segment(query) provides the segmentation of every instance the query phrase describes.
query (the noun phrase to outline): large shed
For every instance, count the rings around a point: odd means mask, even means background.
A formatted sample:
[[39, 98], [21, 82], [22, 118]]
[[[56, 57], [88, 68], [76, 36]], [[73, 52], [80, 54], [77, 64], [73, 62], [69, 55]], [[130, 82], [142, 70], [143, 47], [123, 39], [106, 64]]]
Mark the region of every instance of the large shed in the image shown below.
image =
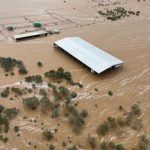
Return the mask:
[[39, 30], [39, 31], [28, 32], [26, 33], [15, 35], [12, 37], [17, 41], [27, 39], [40, 36], [46, 36], [48, 33], [47, 32], [43, 30]]
[[84, 64], [91, 69], [92, 72], [101, 73], [106, 70], [112, 68], [117, 68], [121, 66], [123, 66], [123, 61], [109, 54], [101, 49], [98, 48], [82, 39], [78, 37], [69, 37], [62, 39], [55, 42], [54, 41], [54, 46], [60, 48], [71, 55], [78, 60]]

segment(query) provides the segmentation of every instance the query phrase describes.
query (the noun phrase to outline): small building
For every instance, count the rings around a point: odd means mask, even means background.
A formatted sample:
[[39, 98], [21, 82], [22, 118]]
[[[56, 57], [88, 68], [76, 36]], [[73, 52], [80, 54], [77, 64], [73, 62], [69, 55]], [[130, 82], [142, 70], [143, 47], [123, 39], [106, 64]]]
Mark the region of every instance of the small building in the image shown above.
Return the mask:
[[91, 72], [95, 72], [99, 74], [108, 69], [113, 68], [117, 68], [121, 66], [123, 66], [123, 61], [109, 54], [101, 49], [100, 49], [89, 43], [78, 37], [68, 37], [54, 42], [54, 46], [63, 50], [81, 62], [91, 69]]
[[46, 31], [42, 30], [38, 31], [37, 31], [25, 33], [21, 34], [15, 35], [13, 37], [16, 41], [23, 40], [35, 37], [46, 36], [47, 36], [48, 33]]
[[13, 31], [14, 29], [14, 27], [12, 26], [8, 26], [6, 27], [8, 31]]
[[39, 27], [39, 28], [43, 25], [39, 22], [34, 22], [33, 25], [35, 27]]

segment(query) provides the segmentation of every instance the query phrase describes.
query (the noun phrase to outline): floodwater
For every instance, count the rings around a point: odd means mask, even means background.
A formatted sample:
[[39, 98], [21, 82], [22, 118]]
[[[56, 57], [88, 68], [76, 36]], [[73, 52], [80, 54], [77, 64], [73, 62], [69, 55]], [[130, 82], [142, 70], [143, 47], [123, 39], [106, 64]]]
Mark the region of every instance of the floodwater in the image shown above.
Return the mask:
[[[67, 137], [70, 136], [74, 144], [82, 145], [83, 149], [87, 150], [89, 149], [86, 142], [86, 138], [89, 134], [93, 134], [99, 143], [103, 138], [97, 136], [95, 131], [98, 125], [109, 116], [119, 116], [117, 108], [121, 105], [129, 111], [131, 105], [138, 102], [140, 107], [142, 108], [142, 119], [145, 127], [139, 132], [127, 129], [125, 138], [118, 138], [114, 134], [104, 138], [107, 139], [115, 139], [117, 142], [122, 143], [129, 149], [137, 143], [140, 134], [144, 133], [150, 137], [150, 121], [149, 117], [150, 111], [150, 106], [149, 102], [150, 94], [150, 17], [150, 3], [148, 0], [139, 2], [135, 1], [124, 0], [122, 4], [117, 4], [117, 6], [123, 6], [135, 10], [140, 10], [142, 14], [138, 17], [129, 17], [115, 22], [105, 21], [100, 17], [94, 24], [79, 26], [62, 30], [60, 34], [32, 40], [16, 43], [11, 40], [0, 42], [0, 56], [6, 57], [10, 56], [24, 61], [27, 68], [29, 68], [29, 75], [35, 74], [39, 74], [43, 75], [47, 70], [54, 69], [61, 67], [71, 71], [75, 80], [80, 82], [85, 86], [81, 90], [77, 87], [72, 87], [70, 88], [78, 93], [77, 101], [79, 101], [79, 108], [87, 109], [89, 113], [86, 126], [81, 135], [75, 136], [69, 128], [64, 118], [53, 120], [49, 117], [45, 116], [38, 111], [27, 111], [22, 105], [21, 100], [12, 101], [1, 98], [1, 103], [9, 107], [18, 107], [21, 111], [18, 117], [11, 121], [12, 127], [9, 133], [9, 142], [6, 144], [0, 142], [0, 149], [5, 150], [21, 150], [34, 149], [34, 145], [37, 145], [37, 150], [47, 150], [48, 148], [47, 144], [54, 143], [57, 150], [63, 150], [62, 142], [68, 140]], [[0, 18], [21, 16], [34, 14], [35, 15], [43, 15], [47, 10], [60, 14], [66, 18], [73, 19], [74, 23], [81, 24], [86, 20], [91, 20], [97, 16], [96, 10], [102, 9], [100, 7], [96, 7], [98, 2], [78, 0], [66, 1], [57, 0], [53, 1], [49, 0], [40, 1], [34, 0], [25, 2], [16, 0], [10, 5], [8, 0], [0, 0], [0, 14], [2, 14]], [[123, 68], [107, 71], [101, 74], [102, 75], [91, 74], [89, 69], [61, 51], [53, 48], [53, 41], [66, 37], [67, 36], [78, 36], [103, 49], [124, 61], [124, 64]], [[14, 85], [20, 81], [24, 81], [24, 76], [20, 76], [16, 72], [15, 76], [6, 77], [2, 70], [0, 70], [0, 91], [4, 87]], [[42, 121], [48, 127], [53, 129], [58, 128], [58, 130], [53, 141], [49, 143], [42, 139]], [[21, 136], [17, 137], [12, 128], [17, 124], [21, 127]], [[40, 60], [43, 64], [43, 68], [38, 68], [36, 63]], [[114, 93], [111, 98], [107, 93], [110, 89]], [[28, 121], [36, 117], [37, 122], [35, 123]], [[21, 118], [25, 115], [29, 117], [25, 120]], [[28, 145], [28, 141], [32, 141], [31, 147]], [[99, 107], [94, 107], [96, 103]], [[93, 90], [97, 87], [98, 91]], [[108, 7], [115, 7], [113, 5]]]

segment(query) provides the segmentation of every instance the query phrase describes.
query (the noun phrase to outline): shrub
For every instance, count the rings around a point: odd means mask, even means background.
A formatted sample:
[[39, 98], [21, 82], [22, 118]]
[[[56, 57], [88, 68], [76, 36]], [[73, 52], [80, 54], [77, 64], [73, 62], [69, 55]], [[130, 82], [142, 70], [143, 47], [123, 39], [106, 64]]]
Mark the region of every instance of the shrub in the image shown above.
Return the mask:
[[42, 67], [43, 66], [42, 62], [38, 61], [40, 62], [37, 62], [38, 67]]
[[116, 144], [116, 150], [126, 150], [122, 144], [118, 144], [117, 146]]
[[18, 132], [20, 130], [19, 126], [15, 126], [14, 129], [15, 132]]
[[55, 105], [54, 104], [54, 103], [49, 100], [49, 98], [44, 96], [43, 98], [42, 96], [41, 103], [41, 108], [43, 113], [47, 113], [49, 110], [53, 110]]
[[111, 91], [109, 91], [108, 94], [109, 96], [113, 96], [113, 92]]
[[95, 149], [97, 145], [96, 140], [94, 137], [89, 136], [87, 139], [87, 141], [89, 145], [92, 149]]
[[49, 150], [55, 150], [55, 145], [51, 144], [50, 143]]
[[115, 143], [111, 141], [108, 143], [108, 147], [112, 149], [112, 150], [115, 149]]
[[73, 106], [68, 106], [67, 111], [71, 114], [75, 116], [78, 116], [79, 114], [78, 110]]
[[109, 130], [108, 123], [106, 122], [102, 123], [97, 129], [97, 133], [100, 135], [105, 135]]
[[4, 115], [0, 115], [0, 125], [3, 125], [4, 128], [1, 128], [0, 132], [1, 131], [2, 134], [3, 130], [6, 134], [9, 130], [9, 122], [8, 117]]
[[83, 85], [82, 84], [77, 82], [77, 83], [74, 84], [77, 85], [81, 88], [83, 88]]
[[3, 142], [6, 142], [4, 143], [8, 142], [8, 138], [6, 136], [4, 139], [3, 137]]
[[86, 111], [85, 109], [81, 111], [80, 115], [84, 118], [86, 118], [88, 115], [87, 109]]
[[59, 114], [59, 109], [58, 108], [54, 108], [52, 111], [52, 115], [51, 116], [52, 118], [56, 118], [59, 117], [60, 113]]
[[117, 144], [117, 146], [114, 142], [110, 141], [112, 142], [104, 142], [106, 141], [102, 142], [100, 145], [100, 148], [103, 150], [110, 150], [108, 149], [113, 150], [126, 150], [123, 146], [122, 144]]
[[138, 148], [141, 150], [147, 150], [149, 143], [149, 139], [144, 135], [142, 135], [140, 139], [140, 142], [138, 144]]
[[7, 116], [5, 116], [1, 114], [0, 115], [0, 125], [8, 125], [9, 124], [9, 120], [8, 120]]
[[107, 150], [108, 148], [108, 143], [104, 142], [103, 142], [100, 144], [100, 148], [103, 150]]
[[6, 108], [2, 105], [0, 105], [0, 113]]
[[5, 124], [4, 128], [4, 132], [7, 133], [8, 133], [9, 129], [9, 124]]
[[123, 106], [121, 104], [118, 109], [120, 110], [118, 111], [122, 111], [123, 110]]
[[14, 72], [10, 72], [10, 75], [14, 76]]
[[108, 117], [107, 119], [108, 121], [109, 127], [114, 129], [117, 128], [117, 124], [116, 119], [112, 117]]
[[67, 104], [66, 105], [66, 112], [67, 110], [66, 116], [69, 116], [69, 122], [71, 126], [74, 133], [79, 134], [81, 132], [81, 128], [82, 129], [85, 122], [85, 120], [84, 120], [87, 116], [88, 114], [86, 110], [82, 110], [80, 113], [76, 108], [77, 107]]
[[59, 94], [60, 97], [63, 98], [70, 96], [68, 95], [70, 94], [68, 89], [63, 86], [60, 86], [58, 87], [59, 93], [56, 94]]
[[3, 135], [0, 135], [0, 141], [4, 140], [3, 139]]
[[4, 89], [1, 93], [1, 97], [8, 97], [8, 96], [10, 92], [8, 88]]
[[52, 130], [47, 129], [43, 131], [43, 136], [48, 140], [50, 140], [54, 137], [52, 132], [50, 131]]
[[137, 115], [137, 116], [141, 115], [141, 111], [140, 107], [136, 104], [135, 104], [131, 106], [131, 112], [135, 114], [133, 115]]
[[141, 119], [133, 118], [135, 119], [131, 121], [133, 122], [130, 123], [131, 128], [134, 130], [138, 130], [138, 131], [143, 128], [142, 120]]
[[141, 137], [141, 141], [147, 145], [149, 144], [149, 139], [145, 136], [147, 135], [142, 135]]
[[38, 98], [34, 96], [34, 97], [27, 98], [23, 99], [23, 103], [28, 107], [33, 110], [37, 108], [39, 104], [39, 102]]
[[84, 122], [83, 118], [79, 115], [75, 116], [71, 115], [69, 118], [70, 125], [72, 126], [72, 129], [74, 133], [79, 134], [80, 133], [82, 128], [84, 124]]
[[40, 93], [39, 91], [40, 95], [41, 95], [45, 97], [47, 96], [47, 93], [45, 89], [40, 89]]
[[66, 142], [62, 142], [62, 146], [65, 147], [67, 146]]
[[72, 76], [70, 72], [64, 72], [64, 78], [68, 81], [72, 79]]
[[123, 118], [119, 117], [117, 120], [118, 125], [122, 127], [126, 126], [127, 125], [128, 125], [126, 120]]
[[72, 98], [76, 98], [77, 96], [78, 95], [74, 92], [72, 92], [71, 95]]
[[10, 57], [4, 58], [5, 57], [0, 57], [0, 66], [6, 71], [11, 71], [14, 67], [15, 66], [17, 61], [14, 59]]
[[21, 66], [18, 71], [20, 75], [21, 74], [27, 74], [28, 72], [26, 68], [24, 67], [26, 66]]

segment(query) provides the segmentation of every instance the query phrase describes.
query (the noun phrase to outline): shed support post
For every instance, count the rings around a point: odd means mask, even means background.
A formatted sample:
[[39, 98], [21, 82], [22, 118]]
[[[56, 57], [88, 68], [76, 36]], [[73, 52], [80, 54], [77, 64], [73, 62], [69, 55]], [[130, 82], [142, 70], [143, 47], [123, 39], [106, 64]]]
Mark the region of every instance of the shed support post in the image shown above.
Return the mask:
[[91, 73], [94, 73], [95, 71], [91, 69]]

